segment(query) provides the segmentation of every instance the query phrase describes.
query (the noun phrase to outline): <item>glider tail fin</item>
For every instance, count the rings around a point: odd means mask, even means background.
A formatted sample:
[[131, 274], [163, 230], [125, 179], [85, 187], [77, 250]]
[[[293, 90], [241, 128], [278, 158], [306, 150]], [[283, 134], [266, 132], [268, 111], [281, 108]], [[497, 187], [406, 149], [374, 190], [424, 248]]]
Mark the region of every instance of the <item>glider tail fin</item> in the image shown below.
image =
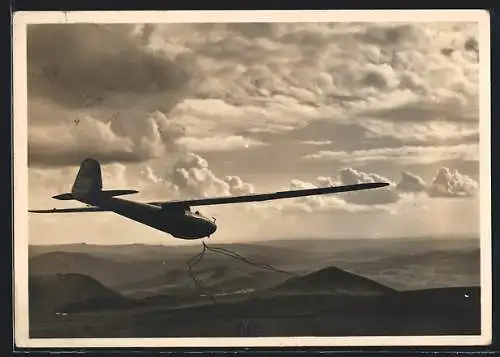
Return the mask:
[[102, 180], [101, 169], [100, 165], [96, 160], [92, 159], [87, 159], [82, 162], [79, 170], [71, 190], [71, 194], [73, 198], [78, 200], [92, 197], [99, 193], [102, 189]]
[[53, 196], [54, 199], [63, 200], [82, 200], [84, 201], [96, 197], [97, 195], [102, 196], [104, 195], [110, 197], [138, 193], [138, 191], [126, 189], [102, 190], [102, 177], [101, 168], [99, 162], [94, 159], [87, 159], [82, 162], [70, 193], [65, 193]]

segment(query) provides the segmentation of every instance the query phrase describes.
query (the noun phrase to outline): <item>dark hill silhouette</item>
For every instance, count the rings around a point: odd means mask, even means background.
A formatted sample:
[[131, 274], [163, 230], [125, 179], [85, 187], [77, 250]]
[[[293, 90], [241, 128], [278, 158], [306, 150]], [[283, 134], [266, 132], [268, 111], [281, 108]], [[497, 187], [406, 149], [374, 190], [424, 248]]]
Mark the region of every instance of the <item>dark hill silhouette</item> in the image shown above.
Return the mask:
[[328, 267], [304, 276], [294, 277], [289, 279], [283, 283], [270, 290], [283, 293], [307, 294], [328, 293], [338, 295], [375, 295], [391, 293], [397, 291], [393, 289], [369, 279], [343, 270], [336, 267]]
[[89, 311], [103, 309], [113, 309], [127, 307], [133, 305], [133, 301], [108, 288], [93, 278], [79, 274], [55, 274], [51, 275], [29, 276], [29, 290], [30, 316], [36, 317], [58, 313], [65, 313], [79, 311]]

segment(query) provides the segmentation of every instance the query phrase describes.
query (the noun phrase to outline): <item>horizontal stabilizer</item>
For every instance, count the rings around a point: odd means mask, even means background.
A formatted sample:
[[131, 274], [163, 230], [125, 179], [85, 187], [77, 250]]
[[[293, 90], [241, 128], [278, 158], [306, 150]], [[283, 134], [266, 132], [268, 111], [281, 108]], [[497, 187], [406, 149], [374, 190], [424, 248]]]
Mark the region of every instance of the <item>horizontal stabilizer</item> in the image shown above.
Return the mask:
[[[138, 193], [140, 191], [134, 190], [123, 189], [119, 190], [103, 190], [98, 193], [105, 195], [109, 197], [125, 195]], [[72, 193], [65, 193], [57, 195], [51, 197], [58, 200], [75, 200], [75, 199]]]
[[187, 207], [192, 206], [214, 205], [221, 204], [241, 203], [252, 202], [257, 202], [280, 199], [302, 197], [307, 196], [328, 194], [353, 191], [380, 188], [390, 185], [388, 183], [378, 182], [373, 183], [363, 183], [350, 185], [296, 190], [282, 191], [271, 193], [257, 194], [236, 196], [222, 197], [206, 198], [187, 200], [156, 202], [150, 202], [149, 204], [162, 206], [163, 208], [181, 206]]
[[105, 212], [109, 211], [109, 210], [97, 207], [81, 207], [79, 208], [64, 208], [60, 209], [52, 208], [54, 209], [36, 210], [29, 210], [29, 212], [34, 213], [71, 213], [92, 212]]
[[72, 194], [70, 193], [63, 193], [65, 194], [61, 194], [53, 196], [52, 198], [59, 200], [74, 200], [74, 198]]
[[101, 193], [106, 195], [113, 196], [117, 196], [133, 194], [139, 193], [140, 192], [136, 190], [122, 189], [120, 190], [102, 190]]

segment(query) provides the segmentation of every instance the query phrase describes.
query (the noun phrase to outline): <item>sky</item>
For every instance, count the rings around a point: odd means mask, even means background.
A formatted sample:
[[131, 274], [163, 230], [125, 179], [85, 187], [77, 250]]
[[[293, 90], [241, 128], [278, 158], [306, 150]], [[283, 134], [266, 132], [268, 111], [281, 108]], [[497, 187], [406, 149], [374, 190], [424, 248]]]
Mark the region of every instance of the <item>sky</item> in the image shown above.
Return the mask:
[[[126, 198], [143, 202], [187, 198], [230, 195], [378, 181], [391, 183], [387, 188], [336, 195], [319, 196], [262, 203], [202, 207], [202, 214], [217, 217], [218, 231], [209, 239], [219, 242], [238, 242], [275, 239], [479, 236], [479, 131], [478, 28], [476, 23], [339, 23], [126, 24], [57, 24], [29, 25], [27, 38], [29, 203], [31, 209], [80, 206], [74, 202], [54, 201], [52, 195], [69, 192], [80, 163], [89, 156], [102, 162], [104, 189], [137, 189], [141, 193]], [[79, 243], [104, 244], [186, 244], [166, 234], [107, 212], [79, 214], [29, 216], [29, 244]]]

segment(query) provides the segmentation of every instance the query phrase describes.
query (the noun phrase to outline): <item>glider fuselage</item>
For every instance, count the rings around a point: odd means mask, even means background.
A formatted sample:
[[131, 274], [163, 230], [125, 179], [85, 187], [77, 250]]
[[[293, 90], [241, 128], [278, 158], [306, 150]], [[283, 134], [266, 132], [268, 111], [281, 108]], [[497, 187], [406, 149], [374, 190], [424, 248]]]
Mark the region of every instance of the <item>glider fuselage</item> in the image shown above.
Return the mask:
[[211, 235], [217, 230], [217, 225], [212, 220], [198, 212], [193, 212], [188, 208], [163, 209], [159, 206], [131, 201], [115, 197], [103, 197], [83, 198], [77, 198], [77, 200], [83, 203], [104, 209], [169, 234], [177, 238], [189, 240], [200, 239]]

